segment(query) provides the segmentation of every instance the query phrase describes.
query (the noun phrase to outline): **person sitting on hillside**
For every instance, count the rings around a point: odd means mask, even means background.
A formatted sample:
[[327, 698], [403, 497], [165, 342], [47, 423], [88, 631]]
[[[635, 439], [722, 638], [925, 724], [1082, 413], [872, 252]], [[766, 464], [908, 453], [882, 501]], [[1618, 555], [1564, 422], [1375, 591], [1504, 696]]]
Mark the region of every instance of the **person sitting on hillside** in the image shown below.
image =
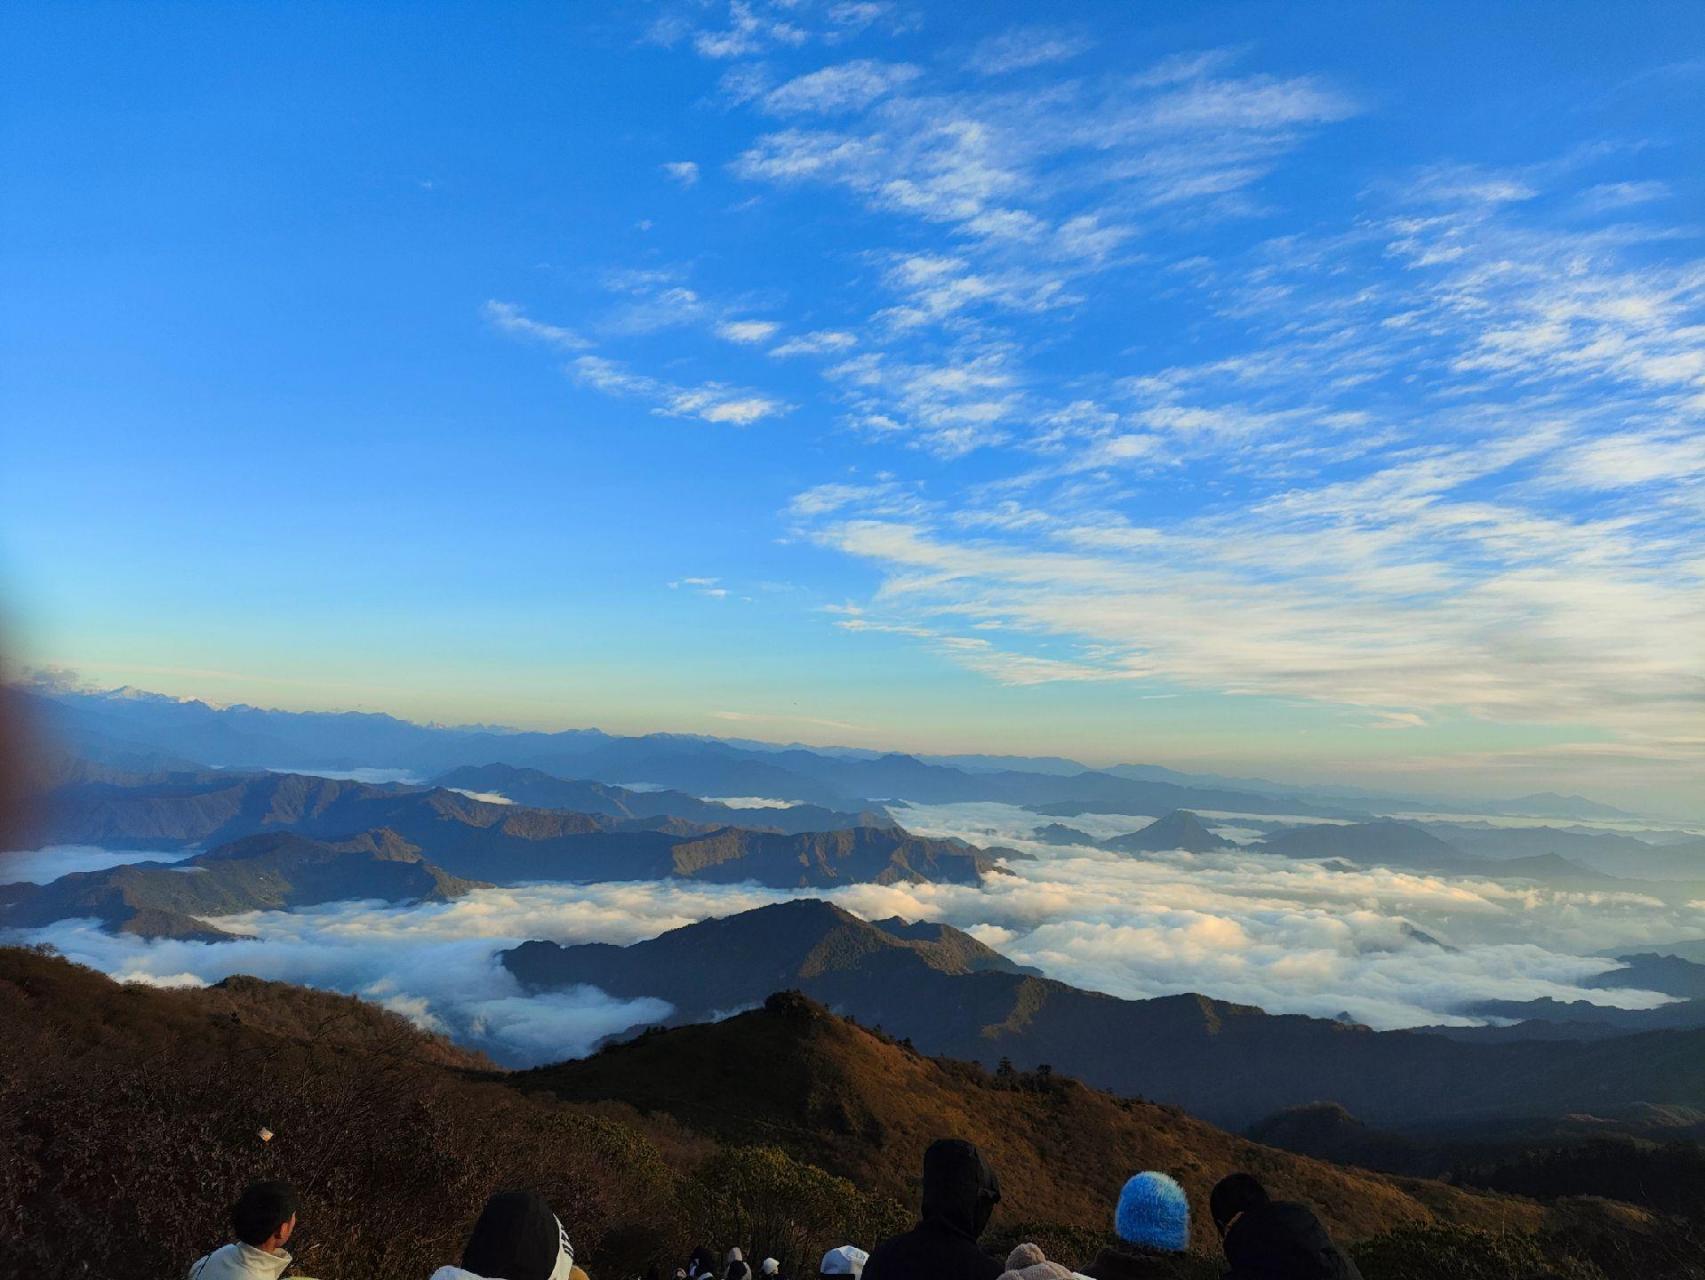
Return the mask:
[[778, 1260], [773, 1257], [765, 1257], [760, 1264], [759, 1273], [761, 1277], [780, 1277], [780, 1265]]
[[1142, 1172], [1129, 1179], [1123, 1187], [1115, 1212], [1115, 1232], [1121, 1244], [1101, 1250], [1084, 1273], [1094, 1280], [1157, 1280], [1184, 1275], [1181, 1256], [1189, 1246], [1189, 1207], [1185, 1192], [1173, 1178], [1161, 1172]]
[[686, 1270], [687, 1280], [709, 1280], [714, 1277], [717, 1269], [715, 1255], [708, 1247], [698, 1246], [690, 1254]]
[[820, 1262], [819, 1275], [823, 1277], [862, 1276], [869, 1254], [856, 1246], [844, 1245], [828, 1250]]
[[292, 1263], [292, 1255], [283, 1249], [297, 1223], [297, 1202], [293, 1188], [281, 1181], [261, 1181], [247, 1187], [230, 1210], [230, 1220], [235, 1240], [193, 1262], [188, 1273], [189, 1280], [275, 1280]]
[[1070, 1280], [1077, 1274], [1059, 1263], [1047, 1260], [1043, 1250], [1035, 1243], [1022, 1243], [1009, 1254], [1006, 1263], [1006, 1269], [998, 1280]]
[[743, 1251], [738, 1247], [729, 1248], [725, 1261], [724, 1280], [750, 1280], [751, 1270], [749, 1266], [744, 1260]]
[[998, 1177], [976, 1147], [966, 1140], [939, 1139], [926, 1150], [923, 1165], [922, 1216], [917, 1228], [879, 1244], [864, 1269], [864, 1280], [996, 1280], [1004, 1268], [980, 1249], [977, 1242], [1001, 1197]]
[[562, 1225], [546, 1201], [534, 1191], [498, 1191], [487, 1200], [465, 1246], [460, 1267], [445, 1265], [432, 1274], [431, 1280], [570, 1280], [575, 1271], [573, 1248]]
[[1302, 1204], [1271, 1200], [1264, 1186], [1249, 1173], [1235, 1173], [1220, 1181], [1210, 1195], [1210, 1210], [1230, 1268], [1227, 1280], [1362, 1280], [1357, 1268], [1333, 1242], [1313, 1211]]

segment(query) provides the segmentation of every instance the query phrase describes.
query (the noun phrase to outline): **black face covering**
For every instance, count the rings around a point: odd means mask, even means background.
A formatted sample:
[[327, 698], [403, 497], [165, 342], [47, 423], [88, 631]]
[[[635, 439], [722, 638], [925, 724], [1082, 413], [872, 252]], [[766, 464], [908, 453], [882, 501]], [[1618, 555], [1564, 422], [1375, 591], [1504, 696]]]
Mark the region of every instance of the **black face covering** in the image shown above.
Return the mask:
[[1224, 1239], [1225, 1256], [1237, 1275], [1305, 1280], [1341, 1280], [1347, 1273], [1344, 1259], [1313, 1212], [1301, 1204], [1274, 1202], [1252, 1207], [1231, 1225]]
[[974, 1239], [985, 1229], [1000, 1198], [999, 1179], [975, 1146], [964, 1140], [942, 1139], [932, 1144], [925, 1155], [923, 1178], [923, 1219], [947, 1226]]

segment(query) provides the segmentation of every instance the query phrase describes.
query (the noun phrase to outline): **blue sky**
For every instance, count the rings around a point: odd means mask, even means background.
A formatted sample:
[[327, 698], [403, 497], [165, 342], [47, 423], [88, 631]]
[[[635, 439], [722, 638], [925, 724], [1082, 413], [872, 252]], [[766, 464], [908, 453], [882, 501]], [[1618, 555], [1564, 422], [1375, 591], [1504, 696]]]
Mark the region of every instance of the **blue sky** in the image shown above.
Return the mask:
[[909, 748], [1031, 751], [1504, 793], [1553, 786], [1670, 804], [1705, 784], [1705, 92], [1705, 12], [1696, 5], [1082, 5], [1039, 27], [1036, 7], [797, 3], [13, 6], [6, 10], [1, 561], [16, 662], [231, 702], [384, 709], [423, 719], [680, 730]]

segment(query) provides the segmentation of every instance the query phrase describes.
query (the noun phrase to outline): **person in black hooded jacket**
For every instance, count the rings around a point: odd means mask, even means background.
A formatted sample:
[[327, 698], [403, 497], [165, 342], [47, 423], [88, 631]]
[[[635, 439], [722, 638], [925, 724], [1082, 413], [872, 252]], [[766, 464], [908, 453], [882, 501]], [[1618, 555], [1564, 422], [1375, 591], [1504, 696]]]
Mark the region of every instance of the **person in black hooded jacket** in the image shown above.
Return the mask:
[[913, 1230], [879, 1244], [865, 1265], [862, 1280], [997, 1280], [1004, 1269], [1002, 1263], [984, 1253], [976, 1244], [1001, 1196], [997, 1176], [977, 1148], [968, 1141], [943, 1138], [930, 1145], [923, 1160], [922, 1219]]
[[1213, 1190], [1210, 1204], [1229, 1267], [1225, 1280], [1362, 1280], [1358, 1270], [1332, 1240], [1314, 1212], [1302, 1204], [1270, 1200], [1263, 1186], [1248, 1174], [1233, 1174]]

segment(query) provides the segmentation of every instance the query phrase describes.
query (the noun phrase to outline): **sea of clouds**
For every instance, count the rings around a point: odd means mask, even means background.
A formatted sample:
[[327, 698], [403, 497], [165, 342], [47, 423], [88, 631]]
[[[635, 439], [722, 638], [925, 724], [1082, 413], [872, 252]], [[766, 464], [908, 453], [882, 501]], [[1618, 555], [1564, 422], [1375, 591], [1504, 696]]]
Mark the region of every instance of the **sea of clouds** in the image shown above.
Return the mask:
[[[1554, 997], [1650, 1008], [1666, 998], [1637, 991], [1582, 992], [1578, 980], [1613, 966], [1594, 952], [1705, 933], [1705, 904], [1672, 904], [1637, 893], [1567, 892], [1472, 878], [1347, 868], [1236, 849], [1212, 854], [1119, 855], [1090, 847], [1051, 847], [1027, 839], [1042, 820], [1021, 808], [987, 803], [909, 807], [900, 816], [916, 832], [1016, 847], [1037, 856], [977, 885], [856, 885], [813, 893], [683, 881], [529, 885], [478, 891], [454, 902], [404, 906], [355, 901], [295, 912], [253, 912], [219, 921], [255, 940], [214, 944], [112, 935], [83, 920], [15, 934], [124, 980], [194, 985], [240, 972], [363, 995], [517, 1066], [584, 1054], [605, 1037], [670, 1015], [661, 1000], [616, 1000], [590, 987], [538, 996], [524, 993], [497, 961], [497, 952], [527, 939], [628, 944], [700, 920], [799, 896], [822, 896], [869, 920], [897, 916], [956, 924], [1014, 959], [1069, 983], [1132, 998], [1195, 991], [1276, 1011], [1351, 1017], [1379, 1028], [1468, 1020], [1461, 1011], [1479, 1000]], [[44, 878], [51, 866], [78, 871], [156, 855], [61, 849], [25, 855], [7, 868], [6, 879]], [[1084, 815], [1069, 824], [1099, 838], [1144, 826], [1142, 817]]]

